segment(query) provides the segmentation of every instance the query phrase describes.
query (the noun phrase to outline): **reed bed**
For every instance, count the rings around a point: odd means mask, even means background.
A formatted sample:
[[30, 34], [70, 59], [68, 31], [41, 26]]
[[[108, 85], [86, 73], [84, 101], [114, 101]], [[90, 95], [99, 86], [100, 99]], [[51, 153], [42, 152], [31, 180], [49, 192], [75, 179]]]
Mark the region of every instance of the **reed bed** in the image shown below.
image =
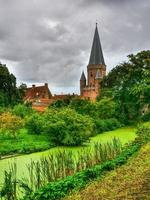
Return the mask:
[[79, 150], [76, 154], [71, 150], [58, 150], [57, 152], [49, 154], [47, 157], [42, 158], [38, 161], [34, 162], [35, 161], [31, 161], [31, 162], [27, 167], [29, 174], [27, 182], [30, 188], [34, 191], [38, 189], [43, 186], [49, 182], [53, 182], [59, 179], [62, 179], [66, 177], [74, 174], [79, 171], [87, 169], [95, 165], [114, 158], [120, 153], [122, 148], [121, 145], [120, 141], [118, 139], [114, 138], [111, 143], [102, 144], [98, 142], [96, 143], [91, 147], [84, 147]]
[[[21, 180], [17, 180], [15, 175], [16, 173], [16, 165], [14, 164], [15, 167], [10, 170], [9, 172], [5, 172], [5, 177], [3, 189], [7, 189], [12, 188], [12, 193], [13, 198], [11, 198], [7, 195], [1, 195], [1, 199], [12, 200], [16, 200], [18, 195], [17, 196], [17, 187], [20, 192], [18, 194], [25, 194], [30, 193], [37, 190], [41, 187], [50, 182], [53, 182], [59, 179], [62, 179], [68, 176], [75, 174], [75, 173], [92, 167], [93, 166], [103, 162], [107, 160], [111, 160], [117, 156], [121, 152], [122, 148], [120, 141], [115, 137], [110, 143], [102, 144], [98, 142], [94, 143], [91, 147], [84, 147], [75, 153], [71, 150], [59, 150], [55, 153], [51, 153], [46, 157], [42, 158], [38, 161], [31, 160], [31, 163], [27, 167], [28, 173], [28, 177]], [[7, 180], [9, 176], [9, 181]], [[18, 185], [18, 187], [15, 186]]]

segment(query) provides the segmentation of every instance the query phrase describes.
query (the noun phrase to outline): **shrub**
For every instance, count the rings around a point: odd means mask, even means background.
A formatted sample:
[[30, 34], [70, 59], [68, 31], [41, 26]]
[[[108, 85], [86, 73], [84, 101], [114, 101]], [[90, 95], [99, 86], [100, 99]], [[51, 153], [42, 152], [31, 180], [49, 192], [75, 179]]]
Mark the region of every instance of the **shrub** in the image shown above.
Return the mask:
[[41, 134], [43, 131], [43, 127], [44, 123], [43, 119], [41, 115], [37, 113], [35, 113], [30, 116], [26, 117], [25, 124], [25, 125], [28, 130], [29, 134]]
[[13, 136], [14, 137], [15, 137], [19, 130], [20, 129], [24, 127], [24, 121], [19, 117], [12, 114], [8, 112], [6, 113], [4, 113], [0, 115], [0, 131], [5, 133], [7, 132]]
[[64, 99], [59, 99], [55, 101], [51, 104], [50, 104], [49, 108], [53, 108], [51, 107], [56, 108], [60, 108], [65, 107], [69, 105], [71, 100], [73, 97], [69, 96]]
[[138, 137], [135, 139], [135, 143], [139, 144], [140, 145], [144, 143], [145, 143], [150, 140], [150, 127], [146, 125], [141, 125], [143, 126], [139, 126], [138, 129], [136, 133]]
[[88, 115], [92, 117], [95, 116], [96, 112], [95, 114], [96, 108], [96, 104], [88, 100], [86, 100], [78, 98], [75, 98], [71, 100], [69, 107], [72, 109], [76, 110], [76, 112], [78, 112], [80, 114], [84, 115]]
[[79, 114], [74, 110], [69, 108], [63, 108], [65, 109], [57, 110], [58, 111], [50, 110], [46, 113], [44, 115], [44, 121], [45, 123], [43, 127], [43, 132], [48, 133], [50, 137], [51, 142], [52, 142], [56, 145], [65, 145], [69, 146], [71, 145], [75, 146], [76, 145], [80, 145], [87, 141], [92, 134], [94, 125], [91, 119], [87, 116], [83, 116]]
[[103, 133], [101, 132], [113, 130], [117, 128], [121, 127], [121, 126], [120, 122], [116, 119], [114, 118], [110, 118], [112, 119], [103, 119], [105, 120], [99, 119], [95, 120], [96, 130], [98, 133]]
[[150, 112], [148, 112], [144, 114], [141, 119], [145, 122], [150, 121]]
[[28, 115], [32, 114], [33, 111], [31, 107], [24, 104], [19, 104], [15, 106], [14, 107], [12, 111], [13, 113], [14, 114], [23, 118]]
[[97, 102], [96, 103], [96, 108], [97, 116], [102, 119], [112, 118], [112, 117], [116, 116], [117, 108], [117, 104], [110, 98], [104, 97], [106, 98], [104, 98], [101, 100]]

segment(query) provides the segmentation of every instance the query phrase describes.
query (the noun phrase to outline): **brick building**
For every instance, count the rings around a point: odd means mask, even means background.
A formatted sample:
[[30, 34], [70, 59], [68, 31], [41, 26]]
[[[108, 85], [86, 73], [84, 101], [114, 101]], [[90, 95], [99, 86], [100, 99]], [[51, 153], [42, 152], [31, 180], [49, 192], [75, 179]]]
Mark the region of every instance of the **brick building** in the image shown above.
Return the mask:
[[32, 85], [32, 87], [26, 89], [24, 100], [24, 102], [28, 103], [27, 102], [32, 104], [32, 108], [35, 110], [42, 112], [46, 110], [49, 105], [58, 100], [63, 100], [73, 98], [79, 96], [74, 94], [69, 94], [53, 95], [53, 97], [48, 87], [48, 84], [46, 83], [42, 86], [40, 86]]
[[80, 80], [80, 94], [81, 98], [88, 99], [94, 101], [95, 101], [97, 96], [99, 95], [100, 87], [100, 83], [103, 78], [106, 74], [106, 67], [104, 59], [99, 35], [98, 31], [97, 24], [96, 25], [95, 32], [92, 46], [91, 53], [88, 66], [87, 67], [87, 81], [84, 73], [83, 71]]
[[38, 101], [42, 99], [49, 99], [53, 96], [52, 95], [48, 87], [48, 84], [46, 83], [42, 86], [38, 86], [32, 85], [32, 87], [28, 88], [27, 88], [24, 100], [27, 101], [31, 102]]

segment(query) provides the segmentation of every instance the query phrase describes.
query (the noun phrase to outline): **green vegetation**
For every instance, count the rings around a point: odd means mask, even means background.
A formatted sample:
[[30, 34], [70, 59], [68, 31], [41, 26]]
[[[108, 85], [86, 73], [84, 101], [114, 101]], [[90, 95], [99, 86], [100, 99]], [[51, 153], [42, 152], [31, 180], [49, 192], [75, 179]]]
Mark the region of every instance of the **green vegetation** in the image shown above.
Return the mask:
[[[59, 152], [56, 157], [52, 154], [47, 158], [44, 159], [39, 162], [32, 162], [28, 167], [30, 174], [30, 180], [26, 180], [26, 183], [22, 180], [17, 180], [17, 182], [22, 189], [25, 190], [25, 195], [24, 199], [60, 199], [73, 190], [77, 190], [83, 188], [90, 181], [97, 178], [103, 176], [104, 172], [112, 170], [121, 165], [126, 163], [128, 159], [144, 145], [150, 140], [150, 128], [147, 126], [142, 126], [138, 128], [137, 134], [138, 136], [135, 141], [122, 148], [118, 142], [114, 139], [113, 145], [107, 144], [103, 146], [100, 144], [95, 144], [94, 148], [91, 152], [89, 151], [79, 152], [79, 155], [77, 156], [78, 160], [72, 159], [72, 154], [68, 151], [64, 153]], [[63, 180], [59, 180], [53, 183], [49, 183], [45, 186], [41, 188], [43, 182], [44, 186], [46, 182], [56, 181], [54, 180], [57, 179], [65, 177]], [[12, 184], [15, 180], [12, 179], [9, 190], [10, 189], [14, 195], [17, 187], [12, 189]], [[3, 196], [6, 196], [5, 189], [7, 187], [3, 187], [2, 192]], [[5, 180], [7, 179], [7, 175], [13, 173], [13, 170], [7, 173]], [[67, 176], [70, 175], [77, 171], [74, 176]], [[38, 190], [35, 193], [34, 190]], [[81, 170], [81, 172], [77, 172]], [[37, 189], [42, 188], [39, 190]]]
[[[73, 151], [58, 151], [54, 154], [50, 154], [46, 157], [36, 162], [32, 161], [31, 162], [26, 168], [29, 172], [28, 178], [27, 176], [25, 180], [16, 180], [16, 171], [15, 172], [15, 180], [12, 179], [12, 182], [16, 181], [16, 183], [21, 183], [21, 185], [18, 185], [19, 189], [24, 189], [30, 189], [30, 193], [32, 190], [32, 192], [37, 190], [49, 182], [53, 182], [61, 178], [64, 178], [77, 172], [87, 169], [100, 162], [102, 163], [103, 162], [112, 159], [121, 152], [121, 145], [119, 141], [115, 139], [114, 138], [113, 142], [104, 144], [99, 143], [95, 143], [93, 147], [92, 148], [88, 147], [88, 149], [83, 148], [75, 154], [74, 156]], [[12, 174], [14, 170], [9, 170], [11, 171], [4, 175], [6, 180], [7, 174]], [[24, 193], [25, 195], [27, 191], [25, 190]], [[15, 169], [17, 169], [16, 166], [18, 165], [15, 165]], [[4, 191], [4, 189], [1, 190]], [[21, 186], [23, 185], [24, 187]]]
[[[120, 64], [116, 67], [106, 76], [102, 82], [101, 93], [96, 102], [92, 102], [75, 97], [57, 101], [50, 105], [47, 111], [42, 114], [32, 110], [31, 105], [24, 105], [22, 102], [26, 87], [23, 83], [18, 89], [16, 86], [16, 78], [10, 73], [5, 65], [0, 64], [0, 155], [4, 155], [18, 153], [27, 153], [47, 149], [53, 146], [63, 146], [66, 150], [51, 154], [47, 157], [36, 162], [32, 161], [28, 166], [28, 170], [30, 175], [30, 179], [22, 180], [18, 179], [16, 175], [17, 171], [17, 164], [13, 166], [9, 172], [5, 172], [4, 184], [0, 194], [2, 198], [9, 200], [16, 200], [18, 188], [22, 188], [25, 200], [40, 199], [60, 199], [68, 194], [73, 190], [77, 190], [85, 187], [88, 182], [92, 180], [103, 176], [106, 171], [110, 171], [121, 165], [126, 163], [128, 159], [144, 145], [150, 141], [150, 130], [149, 126], [139, 126], [136, 139], [129, 144], [125, 144], [133, 136], [124, 134], [132, 128], [120, 128], [129, 125], [135, 127], [138, 123], [148, 122], [150, 119], [150, 51], [144, 51], [133, 55], [128, 55], [129, 61]], [[118, 141], [106, 143], [113, 136], [120, 136], [125, 146], [121, 147]], [[77, 147], [80, 146], [79, 153], [74, 154], [69, 148]], [[106, 131], [111, 131], [108, 133], [101, 134]], [[96, 142], [101, 139], [100, 143]], [[116, 130], [113, 132], [110, 130]]]
[[8, 71], [8, 68], [4, 65], [0, 63], [0, 106], [2, 107], [15, 105], [17, 103], [22, 102], [22, 98], [24, 94], [24, 90], [26, 86], [21, 85], [19, 88], [17, 88], [16, 83], [16, 77]]
[[[112, 170], [119, 166], [123, 165], [123, 164], [127, 163], [128, 159], [144, 145], [148, 143], [150, 140], [150, 128], [147, 126], [142, 126], [138, 128], [137, 134], [138, 136], [135, 141], [124, 147], [121, 153], [113, 159], [111, 159], [99, 165], [97, 165], [92, 168], [85, 170], [82, 171], [78, 173], [73, 176], [69, 176], [66, 178], [62, 180], [52, 183], [50, 183], [46, 186], [42, 188], [29, 197], [31, 198], [29, 199], [44, 199], [42, 200], [51, 199], [60, 199], [65, 196], [65, 195], [70, 193], [70, 191], [80, 189], [84, 187], [90, 181], [99, 177], [103, 175], [105, 173], [104, 172]], [[23, 198], [28, 200], [28, 197]]]
[[75, 146], [81, 145], [88, 140], [90, 136], [92, 136], [93, 131], [93, 127], [94, 125], [91, 119], [87, 116], [83, 116], [77, 113], [75, 110], [67, 108], [63, 108], [60, 110], [54, 109], [50, 109], [42, 115], [37, 114], [37, 113], [28, 118], [26, 124], [27, 129], [29, 130], [32, 135], [32, 133], [37, 134], [45, 134], [49, 135], [49, 139], [52, 144], [54, 145], [58, 145]]
[[0, 156], [8, 155], [19, 154], [31, 153], [37, 151], [44, 151], [42, 150], [48, 149], [53, 146], [50, 143], [48, 139], [49, 137], [46, 135], [30, 135], [28, 134], [26, 129], [21, 129], [18, 134], [17, 139], [11, 136], [7, 135], [0, 134]]
[[119, 168], [115, 169], [111, 172], [107, 174], [104, 178], [100, 178], [90, 183], [87, 187], [83, 189], [79, 192], [74, 193], [70, 196], [69, 196], [63, 199], [66, 200], [85, 200], [89, 199], [93, 200], [97, 199], [101, 199], [101, 197], [104, 199], [109, 199], [113, 200], [120, 199], [133, 199], [148, 200], [150, 196], [150, 190], [149, 192], [150, 184], [150, 175], [149, 177], [150, 171], [150, 143], [149, 143], [145, 145], [144, 145], [136, 155], [131, 158], [127, 164]]
[[111, 70], [107, 76], [104, 79], [102, 83], [102, 94], [104, 95], [98, 98], [102, 98], [105, 96], [111, 96], [113, 99], [117, 104], [119, 108], [120, 112], [118, 112], [122, 115], [119, 115], [120, 121], [121, 119], [123, 123], [130, 123], [134, 121], [140, 120], [143, 108], [147, 105], [147, 110], [144, 110], [144, 113], [148, 112], [148, 111], [150, 104], [150, 52], [148, 49], [147, 51], [143, 51], [138, 53], [135, 55], [129, 55], [128, 57], [129, 61], [120, 64]]

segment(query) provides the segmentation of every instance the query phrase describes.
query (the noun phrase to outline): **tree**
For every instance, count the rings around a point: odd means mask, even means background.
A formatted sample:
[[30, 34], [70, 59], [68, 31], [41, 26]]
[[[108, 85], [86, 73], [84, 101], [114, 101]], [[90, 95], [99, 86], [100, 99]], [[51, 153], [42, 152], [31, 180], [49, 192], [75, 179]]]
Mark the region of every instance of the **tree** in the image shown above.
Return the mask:
[[8, 112], [4, 112], [6, 113], [2, 113], [0, 116], [0, 132], [5, 133], [9, 133], [11, 136], [16, 137], [16, 134], [17, 136], [19, 130], [22, 128], [23, 128], [24, 124], [23, 120], [19, 117], [12, 114]]
[[25, 125], [28, 130], [29, 134], [36, 134], [38, 135], [42, 133], [43, 131], [44, 133], [44, 127], [43, 129], [44, 123], [44, 121], [42, 115], [41, 115], [38, 113], [34, 113], [30, 116], [26, 117], [25, 121]]
[[43, 129], [45, 133], [49, 134], [50, 138], [50, 140], [53, 144], [58, 145], [77, 146], [82, 144], [88, 140], [89, 138], [93, 133], [93, 126], [94, 126], [93, 122], [91, 118], [87, 116], [83, 116], [75, 111], [75, 110], [68, 108], [63, 108], [65, 109], [57, 110], [50, 110], [45, 113], [44, 120], [44, 125]]
[[113, 98], [106, 98], [106, 97], [100, 100], [101, 101], [96, 102], [96, 107], [97, 117], [102, 118], [100, 119], [104, 119], [116, 117], [117, 113], [117, 104], [111, 99]]
[[6, 106], [12, 104], [10, 105], [14, 104], [20, 100], [19, 98], [19, 94], [16, 86], [16, 79], [14, 75], [10, 73], [9, 74], [8, 68], [4, 65], [0, 63], [0, 105]]
[[12, 111], [14, 115], [15, 113], [15, 115], [20, 117], [23, 118], [32, 114], [33, 113], [35, 112], [33, 111], [31, 106], [23, 104], [18, 104], [14, 106], [13, 110]]
[[95, 108], [95, 103], [92, 102], [88, 100], [78, 98], [74, 98], [70, 103], [69, 107], [72, 109], [77, 110], [75, 111], [79, 113], [79, 114], [92, 116], [92, 118], [95, 114], [96, 106]]
[[122, 113], [126, 115], [128, 119], [136, 119], [140, 114], [141, 107], [142, 107], [144, 102], [150, 104], [150, 51], [148, 50], [149, 51], [144, 51], [140, 52], [135, 55], [132, 55], [134, 54], [128, 56], [129, 61], [127, 62], [122, 63], [114, 68], [104, 79], [102, 83], [102, 87], [106, 89], [107, 88], [111, 88], [112, 90], [113, 98], [117, 101], [120, 106], [120, 113]]

